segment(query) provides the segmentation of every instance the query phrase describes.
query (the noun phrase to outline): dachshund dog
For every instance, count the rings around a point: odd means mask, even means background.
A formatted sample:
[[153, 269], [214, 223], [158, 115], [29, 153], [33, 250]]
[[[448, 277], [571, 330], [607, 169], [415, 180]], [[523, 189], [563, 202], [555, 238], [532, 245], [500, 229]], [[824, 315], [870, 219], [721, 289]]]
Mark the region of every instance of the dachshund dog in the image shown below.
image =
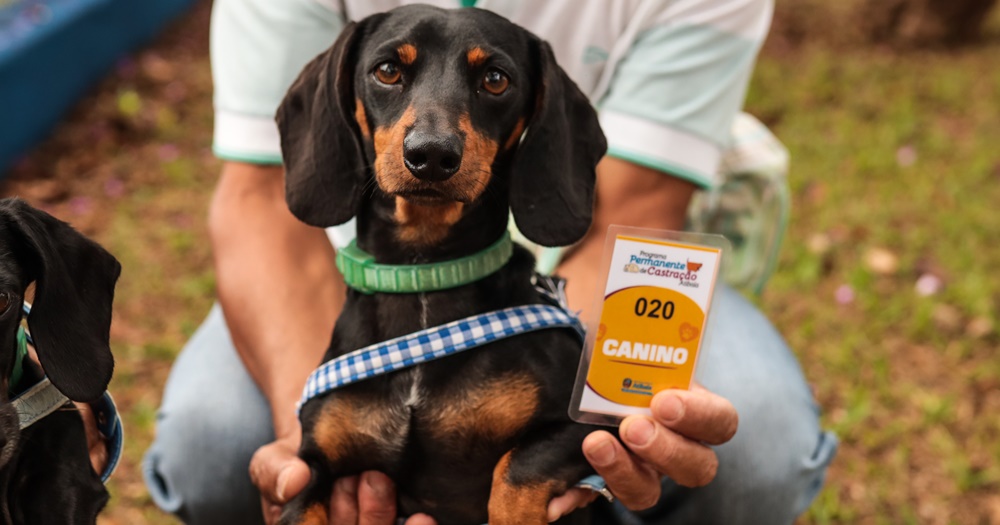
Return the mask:
[[[53, 385], [69, 399], [80, 402], [98, 401], [104, 393], [113, 373], [113, 358], [108, 344], [114, 289], [121, 267], [112, 255], [59, 220], [14, 198], [0, 201], [0, 394], [0, 522], [4, 525], [93, 525], [109, 497], [99, 475], [92, 470], [83, 420], [70, 403], [21, 431], [12, 399], [29, 385], [35, 385], [46, 375]], [[23, 359], [17, 384], [11, 384], [18, 348], [17, 336], [22, 316], [22, 304], [28, 284], [35, 283], [34, 301], [28, 321], [37, 354], [44, 370], [29, 359]]]
[[[557, 64], [549, 44], [494, 13], [476, 9], [446, 10], [425, 6], [406, 6], [348, 24], [331, 48], [309, 63], [286, 95], [277, 115], [286, 172], [286, 196], [290, 209], [303, 222], [324, 228], [357, 218], [357, 245], [381, 264], [409, 265], [454, 260], [486, 249], [506, 233], [510, 211], [526, 238], [546, 246], [572, 245], [588, 231], [593, 211], [596, 164], [606, 151], [606, 141], [588, 99]], [[490, 343], [478, 349], [359, 382], [305, 403], [300, 412], [304, 435], [300, 455], [311, 467], [312, 477], [306, 489], [284, 507], [282, 525], [325, 525], [334, 480], [370, 469], [385, 472], [396, 482], [399, 514], [427, 513], [443, 525], [543, 525], [548, 502], [593, 471], [580, 450], [583, 439], [594, 428], [576, 424], [567, 415], [582, 344], [569, 329], [549, 329]], [[365, 293], [350, 289], [325, 360], [380, 342], [473, 315], [508, 307], [542, 303], [532, 283], [534, 260], [527, 250], [516, 245], [512, 259], [498, 271], [478, 281], [442, 291], [415, 293]], [[568, 518], [588, 520], [582, 511]]]

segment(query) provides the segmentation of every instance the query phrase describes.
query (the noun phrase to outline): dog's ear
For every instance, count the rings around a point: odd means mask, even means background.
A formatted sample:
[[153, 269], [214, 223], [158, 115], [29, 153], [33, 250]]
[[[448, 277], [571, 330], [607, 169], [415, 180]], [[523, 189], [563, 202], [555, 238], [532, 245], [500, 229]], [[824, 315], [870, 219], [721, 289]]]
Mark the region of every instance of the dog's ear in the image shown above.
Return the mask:
[[277, 112], [276, 118], [280, 132], [282, 155], [286, 172], [286, 199], [292, 213], [303, 222], [317, 227], [328, 227], [346, 222], [356, 214], [365, 178], [366, 165], [357, 123], [353, 117], [355, 103], [353, 86], [358, 43], [370, 19], [347, 24], [332, 47], [312, 60], [289, 89]]
[[109, 344], [114, 288], [122, 268], [117, 260], [99, 245], [83, 236], [67, 224], [42, 211], [35, 209], [18, 199], [0, 200], [0, 221], [4, 222], [20, 245], [12, 250], [31, 281], [36, 282], [35, 295], [28, 321], [40, 362], [47, 376], [60, 391], [74, 401], [91, 401], [103, 395], [112, 376], [114, 363]]
[[571, 244], [583, 237], [590, 225], [593, 213], [596, 166], [605, 153], [607, 145], [595, 111], [587, 98], [556, 62], [552, 49], [546, 42], [533, 38], [531, 42], [532, 52], [535, 56], [535, 76], [536, 107], [524, 138], [515, 154], [510, 191], [510, 204], [518, 228], [527, 238], [544, 246], [561, 246]]

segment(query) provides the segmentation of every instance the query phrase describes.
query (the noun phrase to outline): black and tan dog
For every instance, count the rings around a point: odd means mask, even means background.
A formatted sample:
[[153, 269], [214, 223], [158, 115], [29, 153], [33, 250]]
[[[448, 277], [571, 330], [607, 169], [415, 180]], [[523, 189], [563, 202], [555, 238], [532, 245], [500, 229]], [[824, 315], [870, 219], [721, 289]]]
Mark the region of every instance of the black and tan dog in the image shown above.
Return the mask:
[[[591, 225], [596, 165], [607, 145], [588, 99], [557, 65], [549, 45], [501, 17], [478, 9], [450, 11], [412, 5], [349, 24], [331, 49], [312, 60], [292, 87], [278, 112], [290, 209], [304, 222], [325, 228], [357, 217], [358, 246], [383, 264], [422, 264], [459, 258], [485, 249], [505, 234], [510, 209], [523, 235], [545, 246], [568, 245], [580, 239]], [[327, 524], [326, 507], [335, 479], [370, 469], [384, 471], [396, 482], [400, 514], [427, 513], [443, 525], [517, 525], [546, 523], [547, 502], [593, 471], [581, 453], [581, 441], [593, 429], [572, 423], [566, 415], [582, 343], [568, 330], [547, 330], [492, 343], [485, 347], [351, 385], [304, 404], [302, 457], [312, 467], [312, 482], [284, 510], [282, 525]], [[371, 344], [483, 312], [542, 301], [531, 283], [534, 260], [519, 246], [503, 269], [477, 282], [444, 291], [408, 294], [350, 292], [333, 334], [327, 360]]]
[[21, 359], [18, 385], [11, 382], [17, 359], [17, 338], [25, 292], [30, 283], [35, 283], [34, 303], [28, 319], [39, 360], [53, 385], [68, 398], [84, 403], [101, 399], [112, 376], [113, 364], [109, 341], [113, 292], [121, 267], [113, 256], [63, 222], [14, 198], [0, 200], [0, 383], [0, 522], [4, 525], [92, 525], [109, 498], [100, 477], [92, 469], [83, 422], [71, 403], [21, 431], [18, 414], [11, 402], [14, 395], [43, 379], [42, 369], [29, 359]]

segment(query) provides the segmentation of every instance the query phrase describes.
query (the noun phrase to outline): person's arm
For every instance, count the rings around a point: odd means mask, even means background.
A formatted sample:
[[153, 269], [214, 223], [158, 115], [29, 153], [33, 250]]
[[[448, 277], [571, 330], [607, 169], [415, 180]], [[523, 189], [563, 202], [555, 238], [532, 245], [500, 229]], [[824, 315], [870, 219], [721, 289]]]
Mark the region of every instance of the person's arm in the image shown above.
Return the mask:
[[610, 156], [602, 159], [597, 169], [597, 202], [593, 223], [586, 236], [560, 264], [557, 273], [567, 279], [567, 296], [574, 310], [582, 310], [581, 319], [588, 319], [596, 287], [600, 279], [599, 266], [595, 261], [601, 261], [607, 229], [612, 224], [674, 230], [683, 230], [687, 207], [696, 188], [691, 182], [667, 175], [661, 172]]
[[277, 441], [258, 450], [251, 463], [251, 476], [261, 491], [265, 513], [271, 521], [275, 519], [281, 504], [304, 487], [309, 478], [308, 468], [296, 456], [301, 439], [301, 430], [294, 410], [308, 375], [319, 364], [326, 349], [345, 294], [343, 281], [335, 269], [333, 249], [323, 230], [305, 225], [293, 216], [285, 204], [282, 167], [226, 162], [210, 207], [209, 226], [213, 249], [219, 299], [235, 346], [249, 373], [269, 402]]
[[235, 346], [248, 371], [270, 404], [275, 432], [281, 438], [298, 431], [298, 423], [295, 408], [308, 375], [320, 363], [345, 296], [344, 284], [334, 265], [334, 251], [324, 231], [302, 223], [291, 214], [284, 199], [284, 175], [281, 167], [226, 162], [210, 208], [209, 225], [214, 257], [218, 296]]

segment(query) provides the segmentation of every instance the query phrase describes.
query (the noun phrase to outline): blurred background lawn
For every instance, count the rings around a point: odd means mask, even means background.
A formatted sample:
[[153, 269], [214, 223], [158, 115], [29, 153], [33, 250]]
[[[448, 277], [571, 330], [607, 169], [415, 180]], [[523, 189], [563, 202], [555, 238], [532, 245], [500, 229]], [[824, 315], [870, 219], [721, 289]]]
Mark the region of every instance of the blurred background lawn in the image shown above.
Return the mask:
[[[793, 215], [778, 269], [759, 303], [797, 351], [824, 411], [824, 425], [836, 430], [843, 442], [826, 487], [801, 523], [861, 523], [1000, 524], [1000, 360], [996, 355], [1000, 301], [1000, 64], [1000, 17], [995, 11], [980, 42], [953, 50], [895, 50], [861, 40], [857, 1], [779, 0], [774, 28], [760, 58], [746, 108], [770, 126], [792, 152]], [[12, 169], [0, 195], [18, 195], [68, 221], [109, 248], [124, 264], [112, 334], [117, 367], [112, 389], [123, 410], [129, 439], [124, 461], [110, 486], [114, 496], [100, 523], [134, 525], [175, 523], [154, 508], [141, 481], [140, 460], [154, 433], [155, 413], [170, 364], [214, 301], [214, 281], [205, 223], [208, 204], [220, 165], [210, 152], [212, 117], [207, 39], [210, 4], [206, 0], [150, 47], [121, 61], [115, 70], [42, 145]]]

